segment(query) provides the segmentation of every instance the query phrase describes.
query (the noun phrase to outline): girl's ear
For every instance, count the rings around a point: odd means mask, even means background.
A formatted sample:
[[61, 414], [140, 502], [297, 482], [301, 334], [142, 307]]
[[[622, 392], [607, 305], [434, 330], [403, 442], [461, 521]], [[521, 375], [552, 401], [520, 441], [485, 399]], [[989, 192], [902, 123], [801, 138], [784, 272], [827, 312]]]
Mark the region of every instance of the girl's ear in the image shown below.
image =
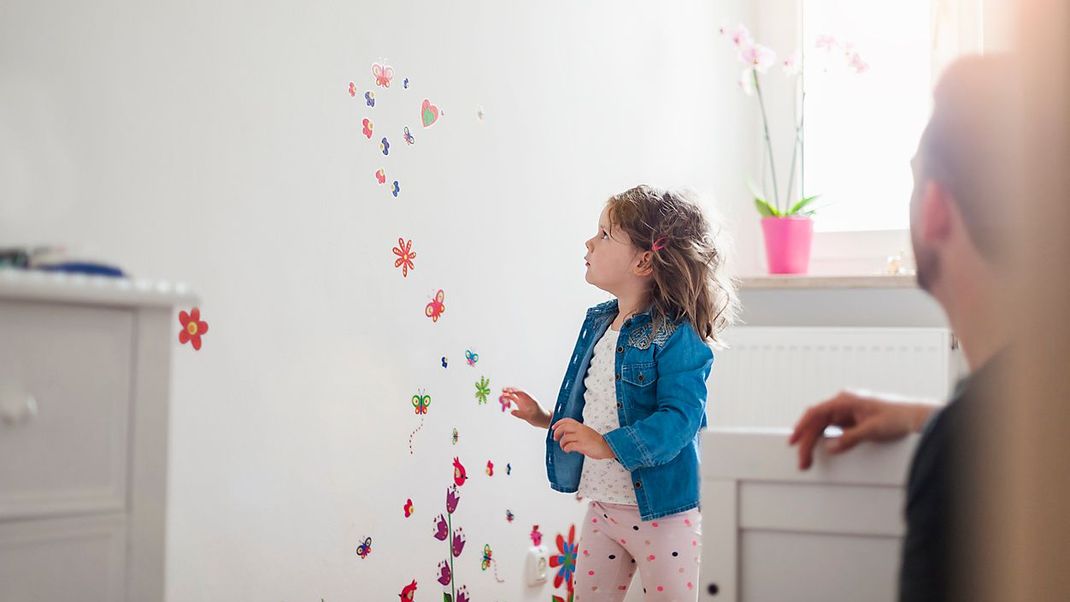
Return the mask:
[[652, 265], [652, 251], [644, 251], [639, 254], [633, 270], [637, 276], [644, 277], [652, 275], [653, 270]]

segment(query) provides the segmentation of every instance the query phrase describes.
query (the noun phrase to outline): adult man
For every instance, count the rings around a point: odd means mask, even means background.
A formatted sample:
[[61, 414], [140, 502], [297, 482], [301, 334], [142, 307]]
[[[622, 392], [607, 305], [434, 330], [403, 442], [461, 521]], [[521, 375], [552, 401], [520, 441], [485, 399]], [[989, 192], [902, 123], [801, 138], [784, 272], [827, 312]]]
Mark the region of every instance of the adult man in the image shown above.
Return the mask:
[[911, 200], [911, 237], [917, 263], [917, 282], [945, 309], [950, 325], [961, 343], [971, 374], [959, 384], [946, 408], [924, 403], [911, 403], [844, 392], [806, 411], [797, 424], [788, 442], [798, 447], [800, 469], [811, 466], [813, 448], [829, 424], [843, 428], [842, 436], [828, 441], [827, 450], [834, 454], [845, 451], [862, 441], [886, 441], [923, 431], [911, 468], [907, 488], [906, 533], [899, 580], [901, 601], [964, 599], [966, 578], [957, 572], [971, 524], [961, 510], [968, 510], [974, 480], [970, 476], [981, 415], [997, 405], [991, 402], [1012, 336], [1006, 308], [1001, 302], [1007, 278], [1012, 196], [1008, 192], [1014, 163], [1015, 71], [1008, 57], [969, 57], [949, 66], [935, 89], [933, 113], [912, 163], [915, 185]]

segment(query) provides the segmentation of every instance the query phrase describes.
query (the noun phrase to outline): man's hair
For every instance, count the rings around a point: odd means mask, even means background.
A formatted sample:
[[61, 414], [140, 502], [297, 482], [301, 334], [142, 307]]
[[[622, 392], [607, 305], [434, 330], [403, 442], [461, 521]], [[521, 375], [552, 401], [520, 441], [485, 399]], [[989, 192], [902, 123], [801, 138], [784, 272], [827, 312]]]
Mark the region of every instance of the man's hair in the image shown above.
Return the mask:
[[962, 214], [969, 237], [981, 254], [989, 261], [995, 261], [1004, 256], [1011, 232], [1010, 220], [1019, 146], [1017, 125], [1021, 119], [1019, 71], [1013, 58], [1004, 54], [960, 58], [946, 69], [935, 88], [933, 113], [919, 145], [922, 177], [939, 182], [950, 193]]

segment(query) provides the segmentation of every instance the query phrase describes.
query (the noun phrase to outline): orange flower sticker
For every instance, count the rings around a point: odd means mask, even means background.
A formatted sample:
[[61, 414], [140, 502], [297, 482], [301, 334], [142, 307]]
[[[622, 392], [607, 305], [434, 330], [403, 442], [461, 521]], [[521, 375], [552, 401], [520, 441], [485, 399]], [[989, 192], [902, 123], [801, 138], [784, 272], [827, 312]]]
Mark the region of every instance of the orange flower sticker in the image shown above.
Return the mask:
[[200, 312], [199, 308], [195, 307], [188, 313], [185, 311], [180, 311], [179, 316], [179, 321], [182, 328], [179, 333], [179, 342], [182, 344], [191, 343], [195, 350], [200, 350], [202, 343], [201, 337], [208, 331], [208, 324], [200, 319]]

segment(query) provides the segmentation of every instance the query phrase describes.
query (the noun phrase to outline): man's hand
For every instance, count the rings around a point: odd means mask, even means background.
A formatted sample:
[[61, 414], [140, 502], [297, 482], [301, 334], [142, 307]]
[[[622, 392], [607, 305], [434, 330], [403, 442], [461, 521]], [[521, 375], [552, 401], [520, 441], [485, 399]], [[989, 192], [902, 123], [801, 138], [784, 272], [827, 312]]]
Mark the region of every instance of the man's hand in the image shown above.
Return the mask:
[[837, 426], [844, 430], [840, 437], [830, 440], [826, 449], [833, 454], [843, 453], [863, 441], [891, 441], [919, 431], [937, 406], [932, 403], [909, 403], [892, 399], [866, 396], [844, 390], [834, 397], [808, 409], [798, 421], [789, 439], [789, 445], [798, 445], [799, 468], [804, 471], [812, 465], [813, 449], [827, 426]]
[[552, 416], [542, 408], [538, 401], [525, 391], [512, 387], [504, 387], [502, 397], [510, 401], [517, 408], [511, 411], [512, 415], [524, 420], [533, 426], [541, 428], [548, 428]]
[[563, 418], [552, 425], [554, 439], [559, 442], [560, 446], [564, 452], [577, 452], [594, 459], [614, 459], [616, 455], [598, 432], [571, 418]]

